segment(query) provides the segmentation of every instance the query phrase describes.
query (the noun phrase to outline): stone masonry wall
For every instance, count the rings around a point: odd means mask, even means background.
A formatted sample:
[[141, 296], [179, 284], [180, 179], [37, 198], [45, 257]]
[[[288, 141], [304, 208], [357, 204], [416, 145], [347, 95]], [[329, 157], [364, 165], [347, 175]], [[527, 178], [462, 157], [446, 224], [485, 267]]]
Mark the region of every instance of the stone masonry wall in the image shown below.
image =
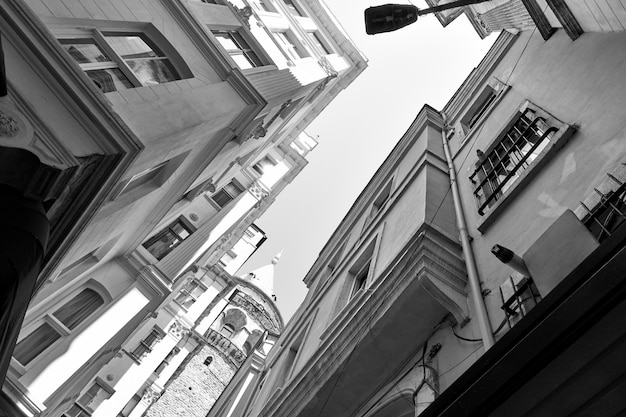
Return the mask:
[[[185, 366], [181, 373], [172, 381], [162, 395], [146, 412], [143, 416], [150, 417], [205, 417], [219, 396], [230, 381], [237, 369], [224, 355], [211, 346], [204, 346]], [[214, 357], [212, 363], [208, 366], [203, 363], [208, 356]]]

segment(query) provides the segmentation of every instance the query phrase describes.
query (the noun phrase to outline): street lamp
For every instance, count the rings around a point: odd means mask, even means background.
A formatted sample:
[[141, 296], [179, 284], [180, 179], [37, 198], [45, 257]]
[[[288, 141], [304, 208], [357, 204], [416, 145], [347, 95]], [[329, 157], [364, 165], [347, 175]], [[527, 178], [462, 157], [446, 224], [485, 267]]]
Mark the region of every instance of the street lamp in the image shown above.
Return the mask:
[[365, 10], [365, 19], [366, 33], [371, 35], [381, 33], [394, 31], [417, 21], [418, 16], [464, 6], [485, 2], [490, 0], [458, 0], [452, 2], [420, 10], [416, 6], [412, 5], [389, 4], [371, 7]]

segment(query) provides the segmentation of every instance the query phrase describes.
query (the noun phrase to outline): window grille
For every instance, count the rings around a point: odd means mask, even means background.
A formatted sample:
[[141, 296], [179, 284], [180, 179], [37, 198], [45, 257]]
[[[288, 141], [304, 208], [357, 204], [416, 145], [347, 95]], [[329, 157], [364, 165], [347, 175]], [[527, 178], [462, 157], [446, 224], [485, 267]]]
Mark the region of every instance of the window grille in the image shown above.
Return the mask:
[[470, 180], [474, 186], [474, 195], [479, 205], [478, 214], [483, 215], [485, 209], [495, 204], [530, 165], [550, 142], [554, 134], [558, 129], [547, 124], [545, 118], [537, 115], [535, 111], [529, 108], [519, 115], [511, 127], [497, 143], [485, 154], [478, 151], [479, 159], [476, 164], [476, 169], [470, 177]]
[[584, 210], [588, 213], [583, 222], [586, 226], [596, 238], [600, 242], [607, 238], [621, 226], [626, 219], [626, 184], [612, 174], [607, 174], [608, 178], [615, 182], [617, 188], [611, 191], [604, 193], [597, 188], [594, 188], [594, 192], [598, 194], [600, 200], [595, 207], [590, 208], [583, 202], [580, 203]]
[[155, 345], [163, 338], [165, 334], [163, 330], [157, 327], [154, 327], [145, 339], [143, 339], [133, 351], [132, 355], [137, 361], [141, 362], [152, 350]]
[[153, 237], [147, 240], [143, 245], [156, 259], [161, 260], [171, 252], [195, 231], [195, 227], [183, 216], [180, 216], [179, 218]]
[[528, 314], [528, 313], [541, 299], [538, 291], [532, 279], [531, 278], [516, 276], [510, 276], [500, 287], [500, 292], [502, 300], [502, 308], [506, 315], [506, 319], [510, 327], [511, 327]]

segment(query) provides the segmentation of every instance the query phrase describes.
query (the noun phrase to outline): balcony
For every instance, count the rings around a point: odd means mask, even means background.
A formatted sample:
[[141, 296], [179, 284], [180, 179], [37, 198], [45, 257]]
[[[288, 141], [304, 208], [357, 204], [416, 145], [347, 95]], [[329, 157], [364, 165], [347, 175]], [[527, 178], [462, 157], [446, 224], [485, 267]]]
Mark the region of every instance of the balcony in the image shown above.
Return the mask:
[[213, 329], [209, 329], [206, 333], [204, 337], [207, 343], [223, 353], [224, 356], [230, 360], [230, 362], [239, 368], [242, 365], [246, 358], [246, 354], [233, 343], [229, 339]]
[[411, 358], [417, 355], [434, 327], [445, 317], [451, 314], [460, 322], [466, 317], [465, 270], [458, 245], [424, 224], [374, 281], [369, 289], [357, 292], [322, 335], [322, 344], [310, 360], [265, 406], [260, 417], [286, 417], [353, 416], [377, 391], [382, 381], [387, 381], [399, 372]]

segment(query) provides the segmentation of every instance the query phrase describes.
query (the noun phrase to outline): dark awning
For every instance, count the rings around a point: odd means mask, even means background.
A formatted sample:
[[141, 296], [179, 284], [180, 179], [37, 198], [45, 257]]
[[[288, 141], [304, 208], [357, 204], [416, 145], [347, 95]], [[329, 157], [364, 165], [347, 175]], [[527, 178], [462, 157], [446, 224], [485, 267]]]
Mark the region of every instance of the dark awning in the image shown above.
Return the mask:
[[626, 284], [626, 227], [622, 227], [587, 258], [552, 291], [532, 311], [489, 350], [431, 404], [420, 417], [521, 416], [549, 415], [555, 417], [582, 415], [609, 417], [624, 411], [626, 405], [626, 360]]

